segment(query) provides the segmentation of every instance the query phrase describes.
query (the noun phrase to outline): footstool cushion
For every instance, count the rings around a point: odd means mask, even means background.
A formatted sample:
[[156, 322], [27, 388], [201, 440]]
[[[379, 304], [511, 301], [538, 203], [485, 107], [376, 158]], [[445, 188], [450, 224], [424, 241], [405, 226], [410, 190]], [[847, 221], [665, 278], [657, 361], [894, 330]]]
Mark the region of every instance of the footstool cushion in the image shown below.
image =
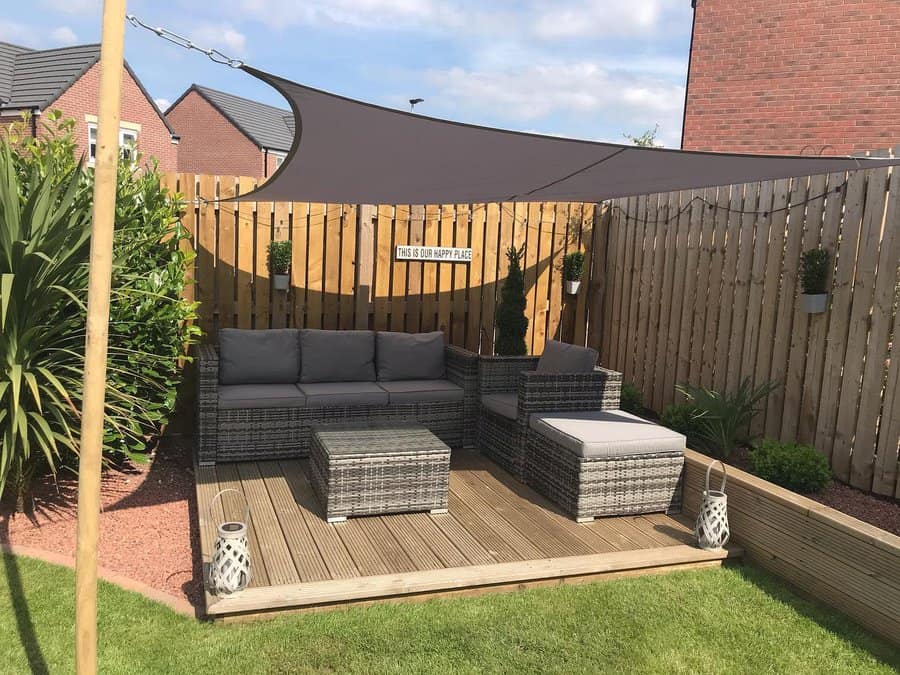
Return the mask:
[[595, 517], [679, 510], [681, 503], [681, 477], [685, 444], [684, 436], [627, 413], [611, 411], [533, 414], [526, 434], [525, 481], [579, 521], [591, 520]]

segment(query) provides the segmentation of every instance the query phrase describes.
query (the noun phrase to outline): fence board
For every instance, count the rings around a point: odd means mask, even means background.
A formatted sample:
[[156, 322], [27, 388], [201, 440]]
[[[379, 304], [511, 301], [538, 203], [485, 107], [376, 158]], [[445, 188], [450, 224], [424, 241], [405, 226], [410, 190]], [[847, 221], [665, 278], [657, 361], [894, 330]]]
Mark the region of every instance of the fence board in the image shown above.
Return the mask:
[[[883, 170], [838, 174], [726, 187], [704, 191], [705, 204], [676, 216], [694, 194], [666, 194], [616, 200], [610, 211], [608, 246], [624, 259], [608, 272], [601, 333], [617, 336], [609, 348], [613, 367], [632, 371], [647, 404], [658, 412], [671, 400], [673, 383], [686, 380], [722, 391], [732, 390], [747, 376], [756, 385], [773, 378], [785, 384], [770, 396], [752, 430], [754, 434], [813, 443], [832, 463], [837, 477], [865, 490], [892, 496], [900, 494], [900, 369], [895, 348], [900, 330], [897, 306], [900, 287], [900, 173]], [[821, 245], [832, 254], [831, 308], [823, 315], [806, 315], [800, 302], [799, 271], [801, 252]], [[626, 250], [633, 239], [634, 263], [629, 265]], [[633, 216], [644, 208], [648, 216], [645, 222]], [[637, 310], [628, 303], [637, 298]]]
[[294, 202], [291, 206], [291, 232], [292, 248], [290, 306], [288, 310], [291, 314], [293, 328], [306, 328], [308, 273], [309, 263], [308, 259], [309, 245], [309, 214], [310, 204], [303, 202]]

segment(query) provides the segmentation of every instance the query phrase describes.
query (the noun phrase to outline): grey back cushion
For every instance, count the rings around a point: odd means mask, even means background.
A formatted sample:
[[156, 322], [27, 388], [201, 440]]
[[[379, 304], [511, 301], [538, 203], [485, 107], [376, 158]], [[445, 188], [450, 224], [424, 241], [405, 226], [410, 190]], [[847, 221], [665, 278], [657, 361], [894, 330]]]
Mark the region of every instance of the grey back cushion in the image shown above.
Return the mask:
[[569, 344], [553, 340], [548, 340], [545, 345], [544, 350], [538, 362], [537, 371], [551, 373], [568, 373], [591, 372], [597, 363], [598, 352], [593, 349]]
[[373, 331], [302, 329], [300, 333], [301, 352], [303, 359], [300, 379], [301, 383], [330, 382], [356, 382], [375, 381], [375, 335]]
[[442, 379], [445, 375], [444, 334], [440, 331], [415, 334], [392, 332], [378, 332], [376, 336], [377, 376], [379, 381], [414, 380], [429, 380]]
[[219, 380], [222, 385], [255, 384], [284, 384], [297, 382], [300, 370], [300, 354], [299, 331], [292, 329], [251, 330], [224, 328], [219, 331]]

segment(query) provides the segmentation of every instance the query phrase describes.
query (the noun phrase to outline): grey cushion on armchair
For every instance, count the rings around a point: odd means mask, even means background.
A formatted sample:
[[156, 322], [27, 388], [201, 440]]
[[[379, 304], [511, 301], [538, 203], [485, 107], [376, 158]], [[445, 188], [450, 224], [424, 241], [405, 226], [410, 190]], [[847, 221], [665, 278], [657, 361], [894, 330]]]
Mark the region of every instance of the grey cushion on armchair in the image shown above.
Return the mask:
[[592, 372], [598, 360], [598, 352], [594, 349], [565, 343], [554, 340], [548, 340], [545, 345], [544, 350], [538, 362], [536, 372], [551, 373], [571, 373]]

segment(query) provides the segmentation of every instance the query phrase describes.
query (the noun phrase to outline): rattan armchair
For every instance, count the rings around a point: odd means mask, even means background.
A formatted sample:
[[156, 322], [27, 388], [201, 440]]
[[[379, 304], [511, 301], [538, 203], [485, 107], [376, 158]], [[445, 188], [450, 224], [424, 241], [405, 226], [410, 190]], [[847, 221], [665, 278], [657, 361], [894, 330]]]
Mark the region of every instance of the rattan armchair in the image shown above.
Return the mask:
[[[517, 478], [523, 479], [525, 461], [526, 435], [530, 415], [534, 413], [615, 409], [619, 406], [622, 378], [620, 373], [597, 366], [592, 372], [570, 373], [536, 372], [539, 357], [481, 356], [478, 365], [478, 383], [481, 402], [479, 409], [478, 444], [482, 452]], [[498, 394], [509, 396], [515, 394], [515, 416], [505, 415], [485, 405], [485, 401]]]

